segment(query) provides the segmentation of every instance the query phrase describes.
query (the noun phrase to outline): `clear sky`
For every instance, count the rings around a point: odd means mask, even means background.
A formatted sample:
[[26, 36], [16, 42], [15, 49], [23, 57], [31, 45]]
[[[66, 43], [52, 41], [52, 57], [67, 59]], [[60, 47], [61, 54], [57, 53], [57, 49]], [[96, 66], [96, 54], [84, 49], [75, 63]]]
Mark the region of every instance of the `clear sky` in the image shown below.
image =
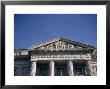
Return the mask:
[[66, 38], [66, 39], [78, 41], [82, 43], [86, 43], [95, 47], [97, 47], [97, 15], [95, 14], [15, 14], [14, 17], [14, 48], [19, 49], [31, 47], [34, 44], [40, 44], [40, 43], [48, 41], [59, 37]]

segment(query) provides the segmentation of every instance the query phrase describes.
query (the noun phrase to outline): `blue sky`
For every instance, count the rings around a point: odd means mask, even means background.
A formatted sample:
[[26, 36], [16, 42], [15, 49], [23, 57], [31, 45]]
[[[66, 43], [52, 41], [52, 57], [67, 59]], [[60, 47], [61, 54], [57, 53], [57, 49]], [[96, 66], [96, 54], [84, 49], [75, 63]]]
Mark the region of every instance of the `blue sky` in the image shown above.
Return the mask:
[[78, 41], [84, 43], [86, 43], [95, 47], [97, 47], [97, 15], [95, 14], [15, 14], [14, 17], [14, 48], [19, 49], [31, 47], [33, 44], [37, 44], [60, 37], [66, 38], [66, 39]]

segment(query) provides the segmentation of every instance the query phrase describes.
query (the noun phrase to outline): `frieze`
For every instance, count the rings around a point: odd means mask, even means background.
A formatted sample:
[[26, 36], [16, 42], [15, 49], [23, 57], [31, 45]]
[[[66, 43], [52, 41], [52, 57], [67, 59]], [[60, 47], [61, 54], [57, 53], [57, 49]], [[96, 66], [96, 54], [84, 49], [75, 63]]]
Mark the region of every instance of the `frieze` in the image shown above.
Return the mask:
[[84, 54], [80, 55], [56, 55], [58, 54], [54, 55], [55, 54], [48, 55], [50, 54], [46, 55], [41, 54], [37, 55], [33, 55], [32, 54], [31, 59], [40, 58], [68, 58], [81, 59], [91, 59], [91, 58], [90, 54], [82, 55]]

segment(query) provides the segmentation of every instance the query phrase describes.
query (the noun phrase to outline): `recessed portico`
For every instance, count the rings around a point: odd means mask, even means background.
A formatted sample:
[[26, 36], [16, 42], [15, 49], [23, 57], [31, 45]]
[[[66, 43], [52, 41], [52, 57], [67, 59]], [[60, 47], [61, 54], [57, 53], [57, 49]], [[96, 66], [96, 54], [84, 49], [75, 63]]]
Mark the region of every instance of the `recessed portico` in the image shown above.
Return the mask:
[[[86, 63], [91, 60], [91, 56], [85, 51], [85, 53], [79, 50], [78, 52], [80, 53], [75, 53], [67, 50], [63, 51], [60, 50], [59, 52], [58, 50], [48, 51], [36, 50], [35, 52], [35, 50], [31, 52], [31, 60], [30, 60], [32, 65], [30, 75], [33, 76], [83, 76], [88, 75], [86, 68], [87, 67]], [[34, 73], [33, 71], [34, 69]]]

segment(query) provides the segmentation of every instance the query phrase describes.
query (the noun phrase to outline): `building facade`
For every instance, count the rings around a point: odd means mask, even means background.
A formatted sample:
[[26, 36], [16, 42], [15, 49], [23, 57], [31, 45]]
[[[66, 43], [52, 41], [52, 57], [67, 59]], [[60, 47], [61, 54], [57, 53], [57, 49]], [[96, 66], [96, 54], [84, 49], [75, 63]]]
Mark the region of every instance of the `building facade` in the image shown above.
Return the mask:
[[48, 42], [43, 43], [38, 45], [33, 45], [32, 47], [25, 49], [15, 49], [14, 54], [14, 75], [17, 76], [96, 76], [97, 74], [97, 51], [95, 47], [85, 44], [74, 41], [73, 41], [66, 39], [62, 38], [58, 38], [53, 40], [52, 40]]

